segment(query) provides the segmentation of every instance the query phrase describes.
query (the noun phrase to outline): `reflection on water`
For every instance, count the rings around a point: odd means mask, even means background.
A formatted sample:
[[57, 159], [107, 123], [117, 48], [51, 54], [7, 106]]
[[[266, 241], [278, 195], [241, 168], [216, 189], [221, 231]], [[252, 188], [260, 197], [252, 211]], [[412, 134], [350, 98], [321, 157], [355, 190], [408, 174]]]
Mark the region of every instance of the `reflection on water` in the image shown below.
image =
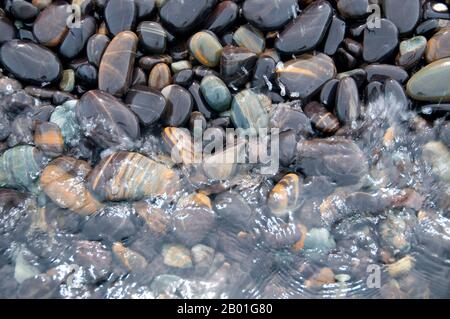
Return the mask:
[[[2, 170], [18, 169], [14, 176], [0, 176], [2, 180], [21, 184], [18, 190], [0, 188], [0, 297], [127, 298], [409, 298], [449, 297], [450, 259], [450, 191], [448, 125], [439, 119], [433, 126], [409, 109], [408, 104], [388, 81], [380, 91], [368, 95], [363, 118], [337, 131], [340, 137], [320, 142], [299, 140], [295, 147], [298, 153], [274, 176], [259, 175], [257, 167], [246, 166], [219, 172], [211, 167], [196, 165], [175, 165], [169, 169], [155, 163], [168, 163], [169, 158], [158, 135], [148, 132], [139, 151], [153, 161], [134, 155], [104, 155], [103, 164], [92, 171], [86, 162], [58, 161], [46, 175], [46, 185], [59, 186], [44, 194], [21, 169], [41, 170], [41, 159], [37, 156], [24, 163], [1, 162]], [[102, 187], [101, 197], [122, 199], [128, 196], [147, 199], [134, 202], [99, 203], [90, 197], [90, 190]], [[135, 161], [148, 167], [144, 178], [153, 181], [150, 188], [141, 179], [143, 174], [129, 167]], [[170, 191], [164, 190], [164, 196], [157, 196], [164, 182], [158, 174], [173, 180]], [[126, 185], [117, 176], [134, 176], [133, 182]], [[109, 187], [101, 174], [106, 174], [115, 180]], [[213, 178], [224, 174], [230, 177], [225, 183]], [[60, 207], [69, 207], [77, 213]]]

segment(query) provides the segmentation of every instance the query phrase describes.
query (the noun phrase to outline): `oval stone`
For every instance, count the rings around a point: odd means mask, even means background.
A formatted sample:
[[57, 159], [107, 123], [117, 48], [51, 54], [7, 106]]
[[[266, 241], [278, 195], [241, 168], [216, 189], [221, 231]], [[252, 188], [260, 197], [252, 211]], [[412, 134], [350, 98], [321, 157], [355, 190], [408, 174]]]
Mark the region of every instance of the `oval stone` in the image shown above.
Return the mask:
[[178, 85], [170, 85], [164, 88], [161, 92], [166, 99], [167, 103], [167, 107], [164, 116], [164, 121], [167, 126], [177, 127], [182, 126], [187, 122], [189, 118], [192, 111], [194, 102], [192, 97], [189, 91]]
[[167, 34], [163, 27], [158, 23], [154, 22], [144, 21], [139, 24], [137, 28], [137, 33], [139, 37], [139, 41], [140, 47], [149, 53], [162, 53], [166, 50]]
[[202, 81], [200, 86], [202, 94], [209, 106], [213, 109], [218, 112], [222, 112], [228, 110], [230, 106], [231, 102], [231, 95], [225, 83], [221, 79], [213, 75], [209, 75], [204, 77]]
[[95, 18], [87, 16], [80, 21], [80, 27], [74, 27], [70, 28], [61, 45], [59, 48], [59, 52], [62, 57], [68, 60], [75, 58], [85, 47], [88, 40], [91, 36], [95, 33], [97, 26]]
[[139, 124], [138, 120], [131, 110], [126, 107], [120, 100], [105, 92], [97, 90], [92, 90], [84, 94], [79, 101], [76, 108], [76, 113], [78, 121], [84, 133], [102, 147], [122, 146], [127, 147], [133, 144], [140, 136]]
[[132, 31], [123, 31], [115, 36], [105, 51], [100, 64], [99, 73], [99, 89], [110, 93], [117, 96], [122, 96], [128, 89], [131, 82], [134, 61], [135, 59], [138, 40], [137, 36]]
[[217, 4], [217, 0], [164, 0], [159, 9], [159, 13], [161, 20], [166, 27], [172, 32], [183, 35], [189, 34], [191, 32], [204, 22], [207, 17]]
[[7, 17], [0, 14], [0, 30], [2, 30], [1, 34], [0, 35], [0, 45], [1, 45], [6, 42], [15, 38], [16, 36], [16, 30], [14, 26], [11, 22]]
[[223, 1], [217, 5], [213, 12], [211, 13], [206, 22], [204, 28], [213, 32], [218, 35], [222, 33], [229, 27], [233, 25], [237, 18], [239, 14], [239, 7], [235, 2], [231, 1]]
[[381, 62], [386, 59], [390, 57], [397, 47], [398, 43], [398, 36], [399, 36], [397, 27], [390, 21], [386, 19], [380, 19], [380, 28], [376, 28], [370, 29], [366, 27], [364, 31], [363, 54], [363, 59], [367, 62], [373, 63], [374, 62]]
[[419, 21], [421, 14], [421, 0], [404, 0], [400, 1], [396, 0], [383, 0], [383, 6], [385, 17], [395, 24], [401, 34], [404, 34], [412, 32]]
[[193, 56], [202, 64], [209, 67], [214, 67], [219, 65], [222, 51], [223, 48], [218, 39], [211, 33], [206, 31], [202, 31], [197, 33], [190, 39], [189, 44], [190, 51]]
[[434, 35], [428, 42], [426, 50], [425, 57], [428, 63], [436, 61], [440, 59], [450, 57], [450, 27], [441, 30]]
[[280, 52], [284, 54], [300, 54], [312, 50], [317, 47], [324, 37], [332, 19], [333, 9], [327, 1], [320, 0], [313, 3], [304, 10], [296, 19], [286, 26], [284, 30], [280, 35], [275, 42], [275, 48]]
[[161, 90], [172, 83], [172, 79], [171, 72], [169, 66], [165, 63], [159, 63], [153, 67], [149, 75], [148, 83], [150, 87], [157, 90]]
[[242, 7], [244, 18], [250, 23], [256, 27], [264, 31], [269, 31], [276, 30], [284, 26], [288, 22], [295, 17], [299, 9], [297, 0], [246, 0]]
[[336, 69], [333, 60], [326, 55], [320, 53], [316, 55], [306, 54], [300, 56], [296, 59], [286, 62], [282, 67], [277, 69], [278, 80], [280, 85], [290, 97], [304, 99], [311, 97], [313, 94], [317, 93], [326, 82], [335, 77], [336, 73]]
[[339, 0], [337, 4], [337, 7], [339, 12], [344, 18], [359, 19], [365, 17], [368, 13], [369, 0]]
[[60, 61], [54, 53], [48, 49], [42, 46], [28, 41], [12, 40], [2, 45], [0, 49], [0, 60], [3, 66], [16, 77], [21, 80], [35, 84], [41, 85], [56, 82], [59, 78], [62, 72], [62, 66]]
[[110, 39], [105, 35], [99, 34], [95, 34], [89, 38], [86, 49], [88, 61], [97, 67], [99, 67], [101, 59], [106, 49], [110, 42]]
[[133, 29], [135, 25], [137, 12], [136, 7], [134, 0], [109, 0], [105, 8], [104, 12], [106, 25], [110, 33], [115, 36], [119, 33], [123, 31], [128, 31]]
[[153, 124], [158, 121], [163, 114], [166, 108], [166, 101], [163, 95], [159, 91], [143, 86], [138, 86], [130, 89], [126, 95], [125, 102], [130, 108], [138, 117], [140, 119], [141, 123], [147, 126]]
[[252, 52], [256, 54], [260, 54], [264, 51], [265, 47], [265, 42], [264, 35], [257, 29], [250, 25], [245, 25], [240, 27], [234, 32], [233, 36], [233, 40], [238, 46], [246, 48]]
[[423, 68], [413, 75], [413, 76], [409, 81], [407, 85], [407, 92], [409, 96], [416, 100], [422, 101], [439, 102], [450, 102], [450, 86], [448, 85], [450, 80], [450, 58], [445, 58], [432, 63]]
[[336, 100], [336, 114], [340, 121], [345, 124], [349, 124], [352, 122], [357, 120], [360, 115], [360, 101], [359, 97], [358, 88], [355, 81], [352, 77], [349, 76], [344, 78], [339, 82], [337, 91]]
[[267, 128], [269, 123], [268, 115], [266, 110], [262, 104], [257, 94], [250, 90], [243, 90], [234, 96], [232, 103], [231, 112], [231, 118], [236, 128], [248, 129], [252, 129]]
[[67, 22], [68, 18], [72, 12], [69, 4], [64, 1], [56, 1], [40, 12], [33, 25], [33, 32], [38, 42], [46, 46], [55, 47], [61, 43], [68, 30], [68, 24]]
[[417, 36], [410, 39], [401, 42], [399, 48], [399, 52], [396, 59], [396, 64], [405, 68], [409, 69], [417, 65], [421, 59], [424, 54], [427, 47], [427, 39], [423, 36]]
[[342, 20], [335, 16], [334, 15], [327, 35], [327, 37], [324, 46], [324, 53], [331, 56], [335, 54], [343, 40], [345, 35], [346, 29], [346, 23]]

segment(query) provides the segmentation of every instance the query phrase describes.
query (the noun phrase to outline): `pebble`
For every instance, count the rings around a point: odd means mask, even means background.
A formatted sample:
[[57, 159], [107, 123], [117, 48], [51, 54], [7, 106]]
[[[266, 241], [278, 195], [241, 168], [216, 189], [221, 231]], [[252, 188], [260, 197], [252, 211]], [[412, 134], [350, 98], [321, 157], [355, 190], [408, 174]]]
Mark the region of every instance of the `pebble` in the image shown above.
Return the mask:
[[195, 30], [200, 24], [204, 22], [207, 17], [213, 9], [216, 4], [216, 0], [164, 0], [159, 7], [159, 13], [161, 20], [166, 27], [172, 32], [183, 35], [184, 34], [188, 34]]
[[15, 38], [16, 32], [14, 25], [11, 22], [6, 16], [0, 15], [0, 28], [2, 32], [0, 36], [0, 45], [6, 42]]
[[167, 39], [167, 35], [165, 30], [160, 24], [155, 22], [143, 21], [138, 25], [137, 30], [137, 34], [139, 38], [139, 44], [140, 48], [144, 49], [146, 53], [151, 53], [160, 54], [164, 53], [166, 49]]
[[59, 53], [63, 58], [68, 60], [73, 59], [79, 55], [83, 50], [86, 46], [88, 40], [95, 32], [97, 28], [96, 20], [92, 16], [88, 16], [80, 21], [80, 28], [71, 27], [61, 44], [59, 48]]
[[342, 20], [336, 16], [333, 16], [326, 39], [323, 52], [326, 54], [331, 56], [335, 54], [344, 39], [346, 31], [346, 23]]
[[202, 64], [208, 67], [214, 67], [219, 65], [222, 51], [223, 48], [219, 41], [214, 34], [207, 31], [202, 31], [193, 35], [189, 42], [189, 48], [192, 55]]
[[359, 19], [363, 18], [368, 15], [369, 0], [339, 0], [337, 6], [339, 12], [344, 18]]
[[172, 82], [172, 77], [171, 72], [169, 66], [165, 63], [157, 63], [152, 69], [149, 75], [148, 83], [150, 88], [160, 91], [171, 84]]
[[297, 1], [293, 0], [246, 0], [243, 5], [242, 10], [243, 15], [247, 21], [262, 31], [267, 31], [276, 30], [282, 27], [297, 16], [297, 12], [299, 11], [299, 7]]
[[245, 25], [238, 28], [233, 34], [233, 41], [240, 47], [246, 48], [252, 52], [256, 54], [260, 54], [264, 51], [265, 47], [265, 40], [263, 35], [260, 31], [253, 27]]
[[389, 58], [394, 52], [397, 47], [399, 42], [398, 38], [399, 34], [397, 27], [390, 21], [386, 19], [380, 19], [380, 28], [370, 29], [366, 27], [364, 31], [363, 53], [363, 57], [365, 61], [370, 63], [377, 62], [382, 62]]
[[340, 127], [339, 121], [337, 117], [326, 109], [324, 106], [317, 102], [309, 102], [304, 108], [304, 112], [310, 119], [316, 129], [327, 134], [332, 134], [336, 132]]
[[406, 82], [409, 77], [409, 75], [403, 68], [396, 66], [388, 64], [371, 64], [367, 66], [363, 69], [367, 72], [367, 82], [378, 81], [383, 81], [388, 79], [392, 79], [397, 81], [402, 84]]
[[[55, 47], [61, 44], [68, 31], [67, 19], [72, 12], [68, 3], [64, 1], [55, 1], [40, 12], [33, 25], [33, 33], [37, 40], [43, 45], [50, 47]], [[44, 61], [47, 59], [43, 59], [40, 61]]]
[[332, 19], [333, 9], [330, 4], [326, 1], [319, 0], [314, 2], [301, 12], [299, 16], [289, 24], [285, 28], [275, 42], [275, 47], [280, 53], [288, 55], [293, 54], [300, 54], [315, 49], [321, 42], [324, 37]]
[[104, 11], [104, 15], [107, 28], [112, 35], [115, 36], [124, 31], [129, 31], [134, 29], [136, 21], [137, 11], [136, 5], [134, 0], [108, 0]]
[[80, 136], [80, 130], [81, 130], [76, 117], [76, 111], [77, 100], [72, 100], [62, 104], [64, 105], [57, 106], [51, 115], [50, 122], [57, 124], [61, 131], [62, 136], [66, 145], [70, 146], [74, 146], [78, 143]]
[[443, 29], [438, 32], [429, 40], [426, 48], [425, 57], [428, 63], [434, 62], [440, 59], [450, 57], [450, 45], [448, 44], [450, 41], [450, 27], [446, 27], [448, 28]]
[[84, 134], [94, 140], [100, 147], [110, 147], [120, 145], [124, 147], [131, 146], [140, 135], [140, 131], [138, 119], [122, 102], [106, 92], [98, 90], [92, 90], [84, 94], [78, 102], [76, 109], [76, 116]]
[[215, 214], [212, 208], [212, 203], [208, 196], [199, 193], [195, 193], [181, 198], [178, 202], [175, 210], [173, 216], [174, 233], [178, 240], [188, 246], [192, 246], [201, 242], [206, 235], [212, 230], [215, 222]]
[[446, 84], [450, 79], [450, 58], [444, 58], [428, 65], [421, 69], [411, 77], [407, 84], [407, 92], [410, 97], [416, 100], [432, 102], [450, 102], [450, 92], [448, 87]]
[[301, 206], [302, 202], [302, 195], [303, 183], [301, 177], [295, 174], [288, 174], [283, 177], [274, 187], [271, 191], [268, 196], [268, 205], [271, 210], [272, 214], [278, 217], [283, 217], [289, 214], [289, 212], [294, 212]]
[[361, 105], [358, 92], [358, 88], [355, 81], [352, 77], [345, 77], [339, 82], [336, 95], [336, 114], [339, 119], [342, 123], [347, 124], [357, 120], [360, 115], [361, 111]]
[[427, 39], [422, 36], [417, 36], [410, 39], [401, 42], [399, 48], [399, 52], [396, 59], [396, 64], [407, 69], [413, 68], [419, 63], [425, 52], [427, 47]]
[[110, 42], [110, 39], [105, 35], [99, 34], [95, 34], [89, 38], [86, 49], [87, 55], [89, 62], [99, 68], [101, 59], [106, 49]]
[[166, 87], [161, 91], [167, 102], [166, 110], [163, 116], [163, 120], [166, 125], [175, 127], [182, 126], [187, 123], [188, 120], [193, 109], [194, 103], [192, 96], [189, 91], [178, 85], [174, 84]]
[[257, 94], [249, 90], [243, 90], [234, 96], [232, 101], [231, 110], [231, 118], [235, 126], [235, 127], [245, 129], [259, 129], [268, 127], [268, 115], [266, 110], [262, 104]]
[[192, 257], [189, 249], [184, 246], [176, 244], [167, 244], [163, 246], [162, 251], [164, 262], [167, 266], [171, 267], [184, 269], [193, 267]]
[[131, 83], [131, 79], [136, 52], [138, 40], [137, 36], [132, 31], [123, 31], [115, 36], [104, 52], [100, 64], [98, 76], [98, 86], [100, 90], [103, 90], [115, 96], [121, 96], [126, 93]]
[[318, 92], [326, 82], [330, 80], [336, 76], [336, 69], [332, 59], [321, 53], [316, 54], [318, 55], [305, 54], [287, 62], [276, 70], [280, 86], [285, 89], [287, 94], [292, 98], [307, 99]]
[[247, 82], [251, 75], [251, 71], [254, 67], [257, 60], [257, 55], [246, 48], [242, 48], [230, 46], [227, 46], [222, 50], [222, 54], [220, 60], [220, 74], [223, 81], [230, 87], [235, 89], [242, 86]]
[[231, 1], [222, 1], [216, 6], [214, 10], [209, 16], [205, 23], [204, 28], [215, 33], [215, 34], [220, 35], [233, 25], [238, 17], [239, 13], [239, 7], [235, 2]]
[[[177, 192], [179, 180], [178, 174], [174, 171], [157, 162], [138, 153], [128, 152], [116, 152], [100, 161], [92, 170], [87, 178], [87, 185], [96, 195], [100, 200], [109, 201], [139, 200], [145, 197], [170, 196]], [[125, 180], [121, 176], [130, 176]]]
[[208, 75], [203, 78], [200, 87], [203, 96], [210, 107], [214, 110], [218, 112], [222, 112], [228, 110], [231, 104], [232, 98], [229, 90], [225, 83], [218, 77], [213, 75]]
[[58, 57], [51, 51], [46, 48], [34, 43], [17, 40], [12, 40], [2, 45], [0, 49], [0, 60], [3, 66], [16, 77], [21, 80], [35, 84], [44, 85], [58, 81], [62, 72], [62, 65]]
[[44, 122], [36, 126], [34, 136], [34, 141], [37, 147], [38, 147], [47, 155], [51, 157], [56, 157], [62, 154], [64, 150], [64, 142], [61, 130], [57, 124], [52, 123], [48, 122]]
[[137, 86], [130, 89], [127, 94], [125, 98], [125, 102], [130, 108], [137, 116], [143, 125], [148, 126], [156, 123], [161, 117], [165, 112], [167, 103], [163, 95], [159, 91], [143, 86]]
[[412, 32], [418, 23], [422, 12], [421, 4], [421, 0], [406, 0], [401, 2], [394, 0], [383, 0], [383, 8], [385, 15], [385, 17], [395, 24], [398, 29], [400, 34], [408, 34]]
[[75, 72], [71, 69], [67, 69], [62, 72], [62, 75], [61, 80], [59, 84], [59, 87], [62, 91], [69, 92], [73, 91], [75, 84]]

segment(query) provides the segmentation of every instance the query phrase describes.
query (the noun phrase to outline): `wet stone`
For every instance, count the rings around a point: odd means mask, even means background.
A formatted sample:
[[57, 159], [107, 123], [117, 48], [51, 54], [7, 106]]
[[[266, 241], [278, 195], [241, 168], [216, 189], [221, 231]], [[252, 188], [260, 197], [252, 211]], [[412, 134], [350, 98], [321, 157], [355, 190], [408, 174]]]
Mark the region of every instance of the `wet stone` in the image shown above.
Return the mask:
[[8, 147], [12, 147], [21, 144], [33, 144], [33, 122], [31, 118], [25, 115], [21, 114], [14, 119], [11, 123], [10, 134], [7, 140]]
[[155, 54], [163, 53], [166, 49], [167, 36], [166, 32], [163, 27], [159, 24], [155, 22], [144, 21], [139, 24], [137, 28], [137, 34], [139, 38], [139, 44], [140, 48], [144, 49], [148, 53], [157, 53]]
[[49, 47], [56, 47], [61, 43], [68, 31], [67, 20], [71, 13], [70, 6], [66, 1], [56, 1], [51, 4], [42, 11], [40, 12], [33, 25], [33, 32], [37, 40], [42, 44]]
[[84, 49], [89, 38], [95, 33], [97, 25], [95, 20], [92, 16], [88, 16], [80, 21], [80, 27], [74, 27], [70, 28], [67, 34], [61, 44], [59, 48], [59, 52], [62, 57], [68, 60], [75, 58]]
[[32, 42], [17, 40], [12, 40], [2, 45], [0, 52], [0, 58], [2, 65], [19, 79], [28, 82], [41, 85], [56, 82], [60, 77], [62, 70], [61, 62], [55, 54], [46, 48]]
[[276, 64], [275, 60], [271, 57], [267, 56], [263, 56], [258, 59], [256, 64], [254, 70], [252, 81], [252, 87], [256, 88], [260, 88], [267, 87], [270, 91], [274, 82], [276, 74], [275, 69], [276, 71]]
[[391, 65], [385, 64], [371, 64], [364, 68], [367, 73], [367, 82], [376, 81], [380, 81], [391, 78], [401, 83], [405, 83], [409, 76], [407, 72], [403, 68]]
[[243, 14], [247, 21], [263, 31], [267, 31], [276, 30], [282, 27], [292, 19], [295, 18], [299, 9], [297, 1], [293, 0], [265, 0], [261, 1], [255, 0], [246, 0], [242, 6]]
[[264, 35], [260, 31], [253, 27], [245, 25], [240, 27], [234, 32], [233, 36], [233, 40], [239, 47], [243, 47], [248, 49], [252, 52], [256, 54], [260, 54], [264, 51], [265, 47], [265, 42]]
[[211, 200], [206, 195], [200, 194], [192, 194], [180, 199], [174, 212], [173, 217], [174, 235], [184, 244], [190, 246], [200, 243], [202, 240], [212, 228], [215, 222], [215, 215], [212, 206]]
[[102, 58], [99, 69], [99, 82], [98, 86], [100, 90], [103, 90], [117, 96], [122, 96], [128, 89], [131, 83], [131, 79], [138, 40], [137, 36], [133, 32], [125, 31], [116, 35], [106, 49]]
[[97, 67], [99, 67], [101, 59], [103, 55], [103, 54], [110, 42], [110, 39], [105, 35], [99, 34], [95, 34], [89, 38], [86, 49], [87, 55], [87, 57], [90, 63], [91, 63]]
[[221, 53], [223, 48], [219, 41], [214, 34], [206, 31], [202, 31], [193, 35], [189, 42], [189, 48], [192, 55], [202, 64], [209, 67], [214, 67], [219, 65]]
[[142, 124], [147, 126], [156, 123], [164, 113], [166, 109], [166, 101], [163, 95], [159, 91], [143, 86], [138, 86], [130, 89], [127, 94], [125, 98], [125, 102], [130, 108], [137, 116]]
[[394, 52], [399, 42], [398, 39], [398, 30], [396, 26], [390, 21], [386, 19], [380, 19], [380, 28], [369, 29], [367, 26], [364, 32], [363, 57], [366, 62], [381, 62], [385, 60], [391, 56]]
[[98, 82], [98, 73], [97, 68], [93, 65], [89, 63], [85, 64], [84, 64], [77, 68], [75, 73], [76, 83], [82, 86], [87, 89], [94, 88], [95, 88]]
[[62, 105], [56, 107], [52, 114], [50, 118], [50, 122], [57, 124], [61, 130], [61, 134], [62, 134], [65, 144], [69, 146], [77, 145], [80, 137], [80, 128], [76, 116], [76, 110], [77, 100], [73, 100], [67, 102]]
[[214, 10], [209, 16], [205, 23], [204, 28], [213, 32], [218, 35], [219, 35], [225, 31], [234, 24], [238, 17], [239, 11], [239, 7], [235, 2], [231, 1], [222, 1], [216, 6]]
[[106, 25], [110, 33], [114, 36], [118, 34], [123, 31], [128, 31], [133, 29], [135, 25], [137, 12], [136, 6], [134, 0], [109, 0], [106, 5], [104, 13], [105, 17]]
[[361, 178], [367, 174], [368, 166], [365, 155], [357, 145], [353, 141], [340, 138], [329, 138], [327, 139], [315, 139], [307, 141], [301, 141], [297, 147], [297, 152], [298, 156], [296, 166], [307, 176], [328, 176], [333, 181], [341, 185], [349, 185], [357, 183]]
[[62, 91], [70, 92], [74, 89], [75, 79], [75, 72], [71, 69], [67, 69], [62, 72], [62, 77], [60, 82], [59, 87]]
[[50, 163], [43, 171], [40, 177], [40, 185], [47, 196], [56, 204], [62, 208], [66, 208], [82, 216], [87, 216], [93, 214], [104, 206], [99, 202], [85, 185], [85, 180], [91, 169], [90, 165], [86, 162], [69, 157], [62, 156]]
[[154, 89], [159, 90], [159, 91], [168, 86], [172, 83], [172, 77], [170, 69], [168, 65], [164, 63], [159, 63], [154, 66], [149, 75], [149, 79], [148, 81], [149, 87]]
[[136, 6], [137, 12], [137, 20], [142, 20], [150, 18], [154, 12], [155, 8], [155, 0], [134, 0]]
[[164, 121], [167, 126], [173, 126], [177, 127], [186, 124], [193, 109], [194, 103], [193, 99], [189, 91], [178, 85], [169, 85], [161, 91], [162, 95], [166, 98], [167, 103], [167, 107], [165, 113], [163, 117]]
[[78, 121], [85, 135], [93, 139], [96, 143], [102, 147], [122, 146], [125, 147], [132, 145], [136, 139], [138, 139], [140, 135], [139, 123], [136, 117], [122, 102], [111, 95], [105, 92], [97, 90], [93, 90], [88, 92], [81, 97], [76, 108], [76, 113]]
[[182, 70], [177, 72], [173, 77], [173, 83], [181, 86], [187, 89], [190, 87], [194, 80], [194, 72], [190, 69], [184, 69]]
[[450, 78], [450, 58], [445, 58], [432, 63], [423, 68], [413, 75], [407, 84], [407, 94], [414, 99], [421, 101], [440, 102], [450, 102], [450, 92], [447, 84]]
[[16, 0], [12, 2], [12, 4], [11, 11], [15, 18], [26, 21], [27, 20], [31, 20], [37, 16], [39, 12], [39, 9], [31, 3], [23, 0]]
[[289, 212], [293, 212], [301, 206], [302, 202], [303, 181], [302, 181], [301, 177], [295, 174], [288, 174], [283, 177], [274, 187], [271, 191], [268, 196], [268, 205], [272, 212], [275, 216], [282, 217], [286, 216]]
[[14, 39], [16, 34], [16, 30], [14, 26], [11, 22], [6, 16], [0, 15], [0, 28], [2, 32], [0, 36], [0, 45], [10, 40]]
[[193, 267], [193, 265], [190, 250], [184, 246], [176, 244], [167, 244], [163, 246], [162, 251], [163, 258], [166, 265], [171, 267], [184, 269]]
[[360, 101], [359, 97], [358, 90], [356, 83], [352, 77], [346, 77], [340, 81], [337, 91], [336, 96], [336, 114], [339, 119], [343, 123], [347, 124], [357, 120], [360, 115]]
[[315, 102], [311, 102], [305, 106], [304, 109], [305, 114], [310, 118], [315, 128], [320, 131], [328, 134], [332, 134], [336, 132], [339, 128], [339, 121], [336, 116], [327, 110], [324, 106], [319, 103]]
[[[93, 169], [87, 178], [87, 185], [96, 195], [101, 200], [108, 201], [139, 200], [145, 197], [171, 196], [178, 191], [179, 178], [176, 172], [157, 162], [138, 153], [128, 152], [116, 152], [101, 160]], [[125, 180], [120, 177], [125, 175], [130, 177]]]
[[302, 11], [300, 15], [288, 25], [286, 27], [275, 42], [275, 47], [281, 54], [299, 54], [315, 49], [325, 36], [327, 30], [331, 22], [333, 10], [330, 4], [325, 1], [316, 1]]
[[450, 44], [449, 46], [450, 38], [450, 27], [440, 30], [440, 31], [433, 36], [428, 42], [425, 54], [425, 57], [428, 63], [434, 62], [440, 59], [450, 57]]
[[234, 124], [237, 128], [250, 129], [268, 128], [268, 115], [257, 94], [249, 90], [243, 90], [234, 96], [232, 103], [231, 110], [231, 118]]
[[339, 0], [337, 6], [339, 12], [342, 16], [346, 18], [357, 19], [363, 18], [368, 14], [367, 10], [368, 12], [369, 1], [367, 0]]
[[220, 74], [225, 83], [232, 88], [242, 87], [248, 80], [257, 60], [257, 55], [247, 49], [230, 46], [226, 46], [222, 51], [220, 63]]
[[422, 36], [418, 36], [401, 42], [399, 48], [399, 53], [396, 59], [396, 64], [407, 69], [413, 68], [415, 66], [419, 63], [421, 59], [424, 54], [427, 47], [427, 39]]
[[326, 82], [335, 77], [336, 73], [336, 69], [332, 59], [323, 54], [320, 53], [316, 55], [305, 54], [298, 57], [297, 59], [288, 61], [281, 67], [277, 69], [278, 79], [280, 86], [285, 89], [287, 94], [292, 98], [306, 99], [317, 93]]
[[332, 79], [326, 83], [325, 84], [322, 88], [320, 94], [320, 102], [329, 108], [333, 106], [334, 106], [335, 98], [337, 90], [338, 85], [340, 81], [336, 79]]
[[399, 30], [400, 34], [405, 34], [410, 33], [413, 31], [419, 20], [421, 15], [421, 0], [406, 0], [401, 2], [394, 0], [383, 0], [383, 8], [385, 15], [385, 17], [395, 24]]
[[159, 14], [162, 22], [172, 32], [179, 34], [187, 34], [193, 31], [202, 23], [203, 23], [209, 14], [217, 4], [217, 0], [167, 0], [162, 3], [159, 9]]
[[334, 55], [337, 51], [344, 38], [346, 30], [346, 25], [344, 21], [335, 16], [333, 16], [332, 22], [331, 22], [327, 36], [324, 46], [324, 53], [328, 55]]
[[225, 83], [219, 78], [213, 75], [210, 75], [203, 78], [200, 87], [202, 94], [209, 106], [214, 110], [218, 112], [222, 112], [228, 110], [230, 107], [232, 98], [230, 93]]
[[59, 127], [57, 124], [45, 122], [36, 126], [34, 134], [34, 141], [37, 147], [38, 147], [46, 154], [52, 157], [56, 157], [62, 154], [64, 150], [64, 141]]

